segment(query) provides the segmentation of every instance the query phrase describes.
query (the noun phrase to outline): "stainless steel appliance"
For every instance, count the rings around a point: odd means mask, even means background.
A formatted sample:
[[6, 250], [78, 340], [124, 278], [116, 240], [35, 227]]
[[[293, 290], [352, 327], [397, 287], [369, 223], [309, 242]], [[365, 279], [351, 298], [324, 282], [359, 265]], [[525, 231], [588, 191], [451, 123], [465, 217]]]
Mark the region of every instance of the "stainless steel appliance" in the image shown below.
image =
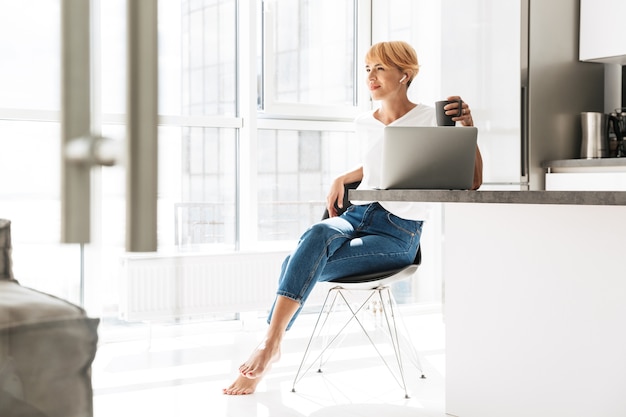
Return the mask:
[[580, 115], [580, 122], [582, 129], [582, 139], [580, 149], [580, 157], [584, 159], [622, 157], [626, 156], [626, 150], [624, 146], [624, 136], [626, 133], [626, 108], [619, 108], [609, 114], [597, 112], [582, 112]]
[[582, 138], [581, 147], [581, 152], [580, 157], [585, 159], [604, 158], [609, 156], [608, 125], [609, 119], [606, 114], [598, 112], [581, 112], [581, 119]]

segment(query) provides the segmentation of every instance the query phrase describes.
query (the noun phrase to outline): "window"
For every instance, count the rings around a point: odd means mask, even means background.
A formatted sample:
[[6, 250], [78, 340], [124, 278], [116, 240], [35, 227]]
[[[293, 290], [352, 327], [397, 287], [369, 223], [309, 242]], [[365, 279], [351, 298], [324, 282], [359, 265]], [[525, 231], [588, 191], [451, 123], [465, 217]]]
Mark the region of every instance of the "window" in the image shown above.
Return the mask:
[[264, 109], [268, 114], [306, 118], [318, 117], [322, 115], [327, 118], [352, 117], [357, 104], [356, 81], [356, 74], [358, 58], [357, 27], [357, 0], [264, 0], [264, 18], [264, 71], [262, 79], [265, 93], [263, 98]]
[[362, 52], [359, 41], [359, 27], [365, 26], [368, 7], [362, 2], [351, 0], [264, 0], [262, 36], [263, 42], [262, 66], [260, 74], [264, 93], [259, 100], [262, 104], [257, 139], [258, 241], [296, 240], [307, 227], [321, 217], [329, 184], [336, 175], [356, 166], [361, 154], [361, 145], [353, 133], [352, 118], [369, 103], [369, 99], [359, 101], [360, 65]]
[[[438, 22], [441, 6], [425, 0], [362, 1], [352, 0], [163, 0], [159, 2], [159, 151], [158, 240], [160, 253], [194, 252], [203, 255], [236, 251], [242, 247], [268, 248], [267, 242], [292, 244], [307, 226], [320, 218], [331, 179], [359, 163], [362, 145], [353, 132], [353, 117], [372, 106], [364, 80], [363, 57], [372, 40], [405, 39], [415, 45], [422, 62], [422, 71], [411, 91], [417, 101], [430, 102], [440, 97], [441, 32]], [[0, 5], [0, 16], [14, 16], [0, 26], [0, 184], [1, 215], [14, 220], [15, 257], [24, 255], [24, 244], [33, 243], [26, 257], [63, 252], [58, 258], [68, 262], [58, 272], [68, 279], [55, 294], [76, 301], [80, 267], [80, 248], [59, 244], [59, 156], [60, 2], [51, 0], [24, 0]], [[105, 136], [124, 140], [126, 96], [126, 0], [93, 1], [93, 71], [94, 129]], [[125, 167], [94, 168], [93, 243], [87, 246], [86, 274], [99, 310], [115, 315], [119, 256], [124, 256], [125, 208]], [[31, 276], [42, 276], [41, 271], [26, 272], [25, 265], [36, 269], [37, 264], [16, 262], [16, 267]], [[37, 32], [13, 23], [28, 20], [38, 27]], [[39, 150], [30, 158], [12, 157], [33, 149]]]
[[320, 219], [325, 207], [325, 197], [332, 179], [340, 173], [357, 165], [362, 151], [362, 145], [349, 129], [349, 124], [345, 124], [345, 130], [305, 130], [261, 129], [258, 133], [258, 161], [259, 241], [274, 240], [297, 240], [306, 228]]
[[[60, 106], [60, 0], [24, 0], [17, 2], [3, 2], [0, 14], [0, 92], [0, 109], [59, 110]], [[32, 22], [32, 26], [24, 24], [24, 22]]]
[[[182, 74], [182, 114], [206, 116], [236, 116], [237, 46], [237, 27], [236, 0], [211, 0], [199, 1], [183, 0], [180, 5], [181, 11], [181, 34], [172, 34], [178, 39], [181, 35]], [[168, 21], [172, 15], [161, 13], [160, 21]], [[163, 60], [161, 65], [176, 65], [176, 63]], [[167, 31], [162, 37], [173, 35]], [[160, 7], [169, 2], [161, 1]]]
[[236, 188], [236, 130], [229, 129], [190, 127], [182, 130], [182, 155], [182, 193], [181, 202], [174, 204], [177, 232], [176, 243], [180, 246], [211, 244], [220, 246], [225, 245], [233, 248], [237, 238], [235, 234], [236, 210], [235, 204]]

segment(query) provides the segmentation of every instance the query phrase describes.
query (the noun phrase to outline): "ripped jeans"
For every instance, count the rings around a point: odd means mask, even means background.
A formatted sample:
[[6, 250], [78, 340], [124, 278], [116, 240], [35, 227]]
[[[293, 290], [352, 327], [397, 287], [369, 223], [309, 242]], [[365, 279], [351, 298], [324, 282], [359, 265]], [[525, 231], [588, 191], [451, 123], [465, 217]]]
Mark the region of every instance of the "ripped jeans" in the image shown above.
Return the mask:
[[[420, 240], [423, 221], [406, 220], [392, 214], [376, 203], [364, 205], [353, 205], [341, 216], [329, 218], [312, 225], [301, 237], [294, 252], [286, 258], [281, 267], [277, 296], [283, 296], [298, 302], [300, 306], [288, 325], [287, 330], [291, 328], [309, 294], [317, 282], [331, 280], [335, 278], [396, 268], [411, 264], [415, 258]], [[269, 324], [273, 313], [273, 305], [268, 318]]]

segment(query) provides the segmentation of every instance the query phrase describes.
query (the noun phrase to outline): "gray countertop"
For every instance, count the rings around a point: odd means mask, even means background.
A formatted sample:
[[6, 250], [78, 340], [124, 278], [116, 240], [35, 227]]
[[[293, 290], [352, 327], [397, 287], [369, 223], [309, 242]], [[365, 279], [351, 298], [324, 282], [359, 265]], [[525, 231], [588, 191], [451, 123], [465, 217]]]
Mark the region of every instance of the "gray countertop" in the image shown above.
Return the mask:
[[626, 206], [626, 192], [608, 191], [475, 191], [436, 190], [349, 190], [349, 200], [374, 201], [403, 201], [426, 202], [467, 203], [523, 204], [546, 204], [569, 205], [596, 205], [600, 206], [611, 205]]

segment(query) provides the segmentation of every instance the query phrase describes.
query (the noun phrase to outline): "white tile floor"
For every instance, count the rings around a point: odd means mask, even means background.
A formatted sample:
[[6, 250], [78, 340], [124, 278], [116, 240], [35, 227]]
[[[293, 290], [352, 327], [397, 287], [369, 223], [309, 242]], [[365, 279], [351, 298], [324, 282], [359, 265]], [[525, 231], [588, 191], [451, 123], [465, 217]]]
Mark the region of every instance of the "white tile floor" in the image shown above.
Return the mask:
[[271, 417], [294, 416], [320, 417], [415, 416], [445, 416], [444, 405], [445, 345], [442, 315], [436, 310], [412, 310], [403, 311], [403, 316], [418, 351], [427, 379], [420, 379], [417, 369], [409, 365], [407, 369], [410, 398], [405, 400], [403, 392], [375, 352], [355, 329], [333, 355], [322, 374], [311, 371], [298, 384], [296, 393], [291, 392], [292, 384], [316, 316], [303, 313], [284, 341], [282, 358], [272, 369], [253, 395], [237, 397], [223, 395], [221, 390], [233, 381], [238, 367], [263, 336], [266, 325], [262, 319], [248, 320], [244, 325], [238, 321], [194, 323], [182, 325], [165, 324], [112, 326], [106, 323], [101, 324], [101, 342], [93, 365], [94, 411], [96, 417], [151, 416]]

